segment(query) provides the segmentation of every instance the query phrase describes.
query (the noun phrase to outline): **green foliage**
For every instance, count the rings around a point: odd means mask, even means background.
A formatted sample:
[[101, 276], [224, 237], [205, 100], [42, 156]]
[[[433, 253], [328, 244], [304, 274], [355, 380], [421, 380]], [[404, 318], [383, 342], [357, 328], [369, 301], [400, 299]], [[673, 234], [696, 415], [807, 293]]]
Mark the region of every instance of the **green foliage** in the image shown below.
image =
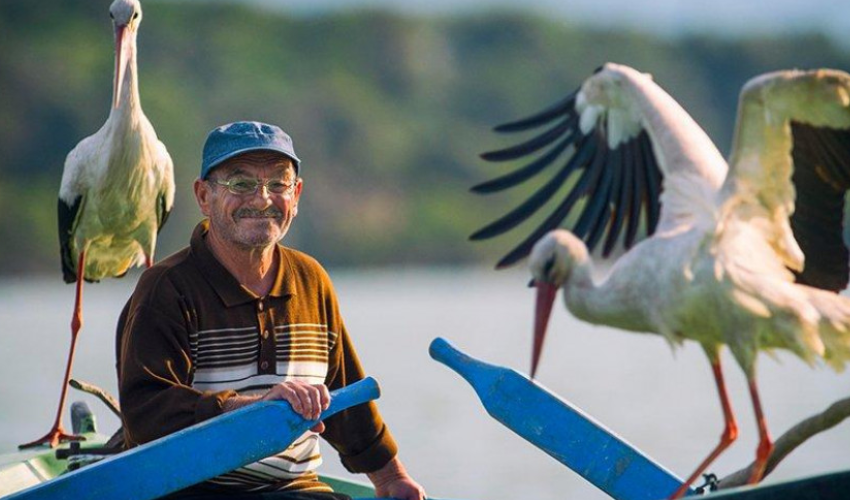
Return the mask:
[[[199, 216], [190, 186], [198, 171], [201, 146], [210, 128], [239, 118], [275, 122], [291, 133], [304, 164], [305, 189], [300, 215], [286, 243], [313, 254], [328, 265], [377, 265], [419, 263], [493, 262], [516, 238], [483, 244], [467, 242], [467, 235], [512, 208], [522, 195], [479, 197], [468, 193], [469, 186], [504, 173], [508, 167], [487, 165], [476, 155], [508, 144], [490, 131], [493, 125], [529, 114], [564, 96], [604, 61], [622, 62], [649, 72], [703, 125], [722, 150], [728, 150], [738, 91], [747, 79], [764, 71], [794, 67], [850, 67], [850, 55], [819, 35], [731, 40], [702, 36], [669, 40], [634, 32], [591, 30], [528, 14], [501, 12], [446, 18], [410, 17], [370, 10], [305, 18], [219, 2], [147, 2], [139, 37], [140, 90], [144, 109], [174, 159], [178, 190], [175, 210], [159, 241], [159, 258], [182, 247]], [[0, 274], [59, 271], [55, 200], [65, 156], [80, 139], [95, 132], [107, 117], [111, 95], [113, 53], [107, 1], [99, 2], [56, 2], [49, 8], [34, 2], [5, 2], [0, 5], [0, 31], [4, 32], [0, 73]]]

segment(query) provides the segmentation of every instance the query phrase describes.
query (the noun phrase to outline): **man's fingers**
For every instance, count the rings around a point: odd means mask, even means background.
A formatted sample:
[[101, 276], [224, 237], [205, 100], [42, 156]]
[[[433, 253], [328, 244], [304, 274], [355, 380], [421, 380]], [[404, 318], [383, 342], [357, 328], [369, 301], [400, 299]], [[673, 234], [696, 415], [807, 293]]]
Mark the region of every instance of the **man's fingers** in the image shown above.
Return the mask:
[[321, 406], [321, 410], [323, 411], [328, 409], [330, 404], [330, 395], [329, 391], [325, 385], [321, 384], [314, 386], [318, 388], [320, 395]]
[[322, 412], [329, 407], [330, 401], [330, 395], [327, 387], [321, 384], [311, 385], [304, 382], [296, 381], [289, 381], [274, 385], [263, 398], [264, 400], [283, 399], [287, 401], [296, 413], [309, 420], [315, 420], [319, 418]]
[[311, 393], [311, 387], [306, 384], [294, 382], [290, 382], [295, 398], [296, 399], [298, 408], [295, 408], [296, 404], [291, 401], [290, 402], [299, 414], [303, 417], [310, 420], [314, 419], [313, 401], [313, 397]]

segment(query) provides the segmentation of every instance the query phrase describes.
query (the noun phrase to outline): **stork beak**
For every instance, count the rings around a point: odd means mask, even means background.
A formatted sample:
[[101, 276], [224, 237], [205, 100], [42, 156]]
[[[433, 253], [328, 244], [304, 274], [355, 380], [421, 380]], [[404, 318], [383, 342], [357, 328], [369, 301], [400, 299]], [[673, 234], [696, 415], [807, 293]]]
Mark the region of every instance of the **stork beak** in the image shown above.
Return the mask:
[[129, 53], [127, 53], [126, 48], [125, 37], [128, 32], [126, 24], [121, 26], [115, 25], [115, 65], [113, 101], [113, 108], [118, 108], [121, 92], [121, 87], [129, 57]]
[[558, 287], [549, 283], [538, 281], [534, 283], [537, 288], [533, 347], [532, 355], [531, 378], [535, 377], [536, 371], [542, 350], [544, 340], [553, 304], [557, 293]]

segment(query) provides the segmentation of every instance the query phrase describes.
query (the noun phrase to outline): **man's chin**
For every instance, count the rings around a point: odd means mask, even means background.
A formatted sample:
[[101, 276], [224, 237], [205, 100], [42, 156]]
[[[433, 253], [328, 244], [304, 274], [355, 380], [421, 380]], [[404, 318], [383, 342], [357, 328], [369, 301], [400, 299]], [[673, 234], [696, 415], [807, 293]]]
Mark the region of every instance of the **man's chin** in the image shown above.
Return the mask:
[[275, 244], [281, 239], [277, 235], [280, 233], [265, 233], [259, 234], [253, 233], [255, 234], [243, 234], [238, 238], [240, 243], [246, 247], [257, 248], [264, 248]]

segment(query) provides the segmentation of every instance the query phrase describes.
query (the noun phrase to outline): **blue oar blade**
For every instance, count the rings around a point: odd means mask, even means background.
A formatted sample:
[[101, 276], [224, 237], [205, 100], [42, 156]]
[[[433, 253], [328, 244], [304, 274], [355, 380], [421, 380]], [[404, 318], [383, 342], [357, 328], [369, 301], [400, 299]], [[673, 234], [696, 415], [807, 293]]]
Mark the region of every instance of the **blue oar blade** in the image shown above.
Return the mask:
[[616, 500], [655, 500], [668, 497], [682, 484], [681, 480], [631, 445], [577, 408], [515, 371], [479, 361], [463, 353], [440, 337], [431, 343], [430, 352], [432, 357], [457, 372], [470, 383], [490, 415], [528, 441], [577, 473]]
[[[317, 422], [306, 420], [294, 412], [286, 401], [272, 401], [253, 404], [175, 433], [7, 497], [3, 500], [47, 500], [84, 498], [94, 500], [151, 500], [211, 478], [282, 451]], [[378, 398], [381, 391], [373, 378], [367, 378], [331, 393], [331, 406], [321, 414], [321, 421], [347, 408]]]

